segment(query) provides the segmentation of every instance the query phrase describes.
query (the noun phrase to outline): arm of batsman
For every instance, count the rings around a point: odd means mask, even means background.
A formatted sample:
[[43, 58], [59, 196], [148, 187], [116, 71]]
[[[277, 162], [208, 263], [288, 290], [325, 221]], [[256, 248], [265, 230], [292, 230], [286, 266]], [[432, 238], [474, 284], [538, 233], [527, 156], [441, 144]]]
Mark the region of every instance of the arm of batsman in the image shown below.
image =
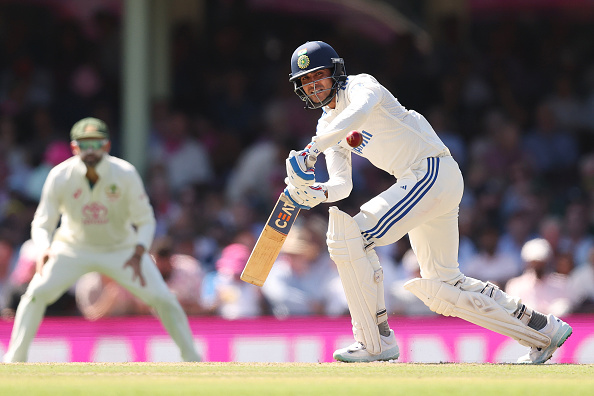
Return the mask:
[[309, 152], [307, 149], [298, 152], [293, 149], [286, 160], [286, 167], [289, 183], [298, 188], [304, 188], [312, 186], [315, 182], [315, 169], [308, 161]]
[[327, 190], [322, 184], [316, 184], [303, 188], [296, 187], [289, 183], [283, 192], [295, 205], [297, 207], [308, 210], [317, 205], [327, 200]]

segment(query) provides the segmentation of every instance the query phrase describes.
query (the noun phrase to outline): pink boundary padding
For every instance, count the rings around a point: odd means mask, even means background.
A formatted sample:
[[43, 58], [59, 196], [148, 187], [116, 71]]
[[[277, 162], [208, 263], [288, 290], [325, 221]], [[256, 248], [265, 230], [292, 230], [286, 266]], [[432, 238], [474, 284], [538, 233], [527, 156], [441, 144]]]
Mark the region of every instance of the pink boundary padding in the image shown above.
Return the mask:
[[[190, 325], [195, 338], [206, 344], [204, 360], [224, 362], [233, 360], [233, 341], [237, 338], [244, 340], [272, 337], [276, 339], [284, 339], [291, 345], [296, 338], [307, 337], [319, 341], [322, 346], [322, 362], [333, 362], [332, 354], [339, 340], [352, 337], [350, 317], [332, 318], [321, 317], [293, 318], [282, 320], [267, 317], [248, 320], [227, 321], [217, 317], [190, 318]], [[71, 349], [71, 362], [90, 362], [96, 341], [100, 338], [115, 337], [128, 339], [132, 347], [136, 361], [147, 361], [147, 343], [154, 338], [167, 337], [167, 333], [155, 317], [113, 318], [90, 322], [80, 318], [61, 318], [49, 317], [44, 319], [38, 332], [38, 339], [66, 339]], [[440, 340], [449, 354], [448, 361], [455, 362], [460, 361], [456, 347], [461, 337], [475, 336], [486, 343], [484, 362], [495, 362], [495, 354], [508, 338], [456, 318], [436, 317], [391, 317], [390, 322], [397, 335], [401, 353], [399, 361], [409, 362], [412, 339], [425, 336]], [[561, 363], [578, 363], [576, 354], [580, 345], [587, 339], [594, 339], [594, 315], [575, 315], [564, 319], [573, 326], [574, 332], [564, 346], [555, 353], [556, 360]], [[0, 322], [0, 343], [6, 350], [12, 326], [11, 322]], [[294, 351], [290, 348], [289, 359], [294, 360]]]

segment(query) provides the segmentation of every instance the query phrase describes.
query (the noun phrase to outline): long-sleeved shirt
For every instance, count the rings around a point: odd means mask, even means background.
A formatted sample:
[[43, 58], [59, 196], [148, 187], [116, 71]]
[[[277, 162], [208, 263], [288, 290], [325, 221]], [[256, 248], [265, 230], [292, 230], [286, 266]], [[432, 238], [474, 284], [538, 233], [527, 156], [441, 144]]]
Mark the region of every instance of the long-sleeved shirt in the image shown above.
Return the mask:
[[[105, 154], [95, 169], [100, 177], [92, 187], [86, 177], [87, 168], [79, 156], [74, 156], [53, 168], [45, 181], [40, 202], [32, 222], [31, 236], [36, 246], [42, 251], [49, 247], [52, 241], [60, 241], [75, 248], [81, 248], [89, 250], [106, 251], [126, 248], [141, 244], [148, 250], [152, 242], [155, 229], [155, 217], [141, 179], [133, 165], [121, 159]], [[60, 225], [56, 231], [59, 221]]]
[[395, 97], [373, 77], [367, 74], [349, 76], [345, 86], [338, 91], [335, 110], [325, 106], [321, 117], [318, 122], [316, 134], [320, 137], [342, 131], [344, 136], [353, 129], [363, 133], [363, 143], [355, 148], [350, 147], [344, 139], [324, 151], [330, 180], [324, 184], [328, 190], [328, 202], [333, 202], [347, 197], [352, 189], [352, 176], [351, 153], [367, 158], [373, 165], [398, 178], [405, 176], [410, 168], [425, 158], [436, 156], [442, 154], [449, 154], [448, 150], [427, 121], [422, 115], [401, 105]]

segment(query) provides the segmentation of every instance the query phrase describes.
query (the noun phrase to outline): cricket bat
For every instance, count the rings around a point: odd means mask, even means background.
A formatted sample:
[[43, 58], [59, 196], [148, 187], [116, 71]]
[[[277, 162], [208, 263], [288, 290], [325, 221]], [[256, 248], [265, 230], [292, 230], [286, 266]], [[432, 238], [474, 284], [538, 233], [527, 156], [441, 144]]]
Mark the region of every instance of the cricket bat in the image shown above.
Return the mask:
[[[260, 235], [240, 277], [244, 281], [261, 287], [265, 282], [272, 267], [278, 256], [288, 234], [295, 220], [299, 213], [300, 209], [293, 204], [282, 192], [263, 230]], [[333, 144], [337, 144], [341, 139], [345, 138], [346, 132], [342, 131], [338, 131], [331, 134], [325, 135], [323, 137], [315, 136], [308, 147], [311, 152], [306, 160], [306, 164], [309, 168], [314, 166], [318, 155]]]
[[260, 235], [252, 252], [245, 266], [240, 278], [244, 281], [261, 287], [267, 278], [272, 267], [278, 256], [288, 234], [301, 209], [297, 207], [282, 192], [263, 230]]

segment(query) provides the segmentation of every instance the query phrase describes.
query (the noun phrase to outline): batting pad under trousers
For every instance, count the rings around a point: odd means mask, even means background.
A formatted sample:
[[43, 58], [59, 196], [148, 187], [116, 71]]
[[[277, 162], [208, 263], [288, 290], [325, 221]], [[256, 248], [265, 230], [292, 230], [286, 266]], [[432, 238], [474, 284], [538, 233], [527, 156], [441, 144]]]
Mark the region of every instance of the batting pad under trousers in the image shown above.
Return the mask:
[[200, 357], [196, 351], [193, 338], [186, 315], [176, 298], [169, 290], [156, 266], [147, 253], [142, 256], [142, 273], [146, 282], [143, 288], [137, 278], [134, 282], [132, 269], [122, 267], [133, 253], [132, 248], [113, 252], [96, 252], [84, 251], [56, 242], [51, 246], [54, 254], [43, 267], [42, 275], [35, 274], [20, 302], [17, 309], [9, 347], [4, 357], [4, 363], [27, 361], [29, 347], [37, 332], [47, 306], [55, 301], [85, 273], [96, 271], [104, 274], [113, 279], [155, 310], [163, 325], [179, 348], [183, 361], [199, 361]]

